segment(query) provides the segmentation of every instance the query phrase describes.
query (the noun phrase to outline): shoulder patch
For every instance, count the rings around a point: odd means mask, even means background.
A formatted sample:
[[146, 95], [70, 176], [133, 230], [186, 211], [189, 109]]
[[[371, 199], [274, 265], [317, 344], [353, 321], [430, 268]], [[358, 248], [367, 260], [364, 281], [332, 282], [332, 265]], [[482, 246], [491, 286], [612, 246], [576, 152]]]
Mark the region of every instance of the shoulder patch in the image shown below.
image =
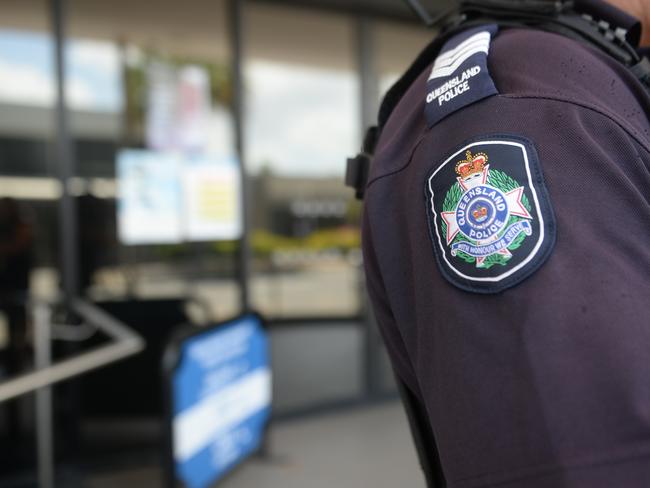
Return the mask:
[[488, 70], [487, 59], [492, 37], [497, 33], [498, 27], [493, 24], [465, 31], [451, 38], [443, 47], [435, 62], [427, 82], [427, 90], [425, 110], [428, 123], [431, 127], [448, 115], [468, 105], [498, 93]]
[[474, 139], [455, 151], [430, 173], [426, 182], [427, 209], [430, 233], [437, 262], [442, 273], [448, 281], [463, 290], [480, 293], [497, 293], [517, 284], [535, 272], [551, 254], [556, 239], [556, 223], [534, 145], [526, 138], [510, 135], [500, 135]]

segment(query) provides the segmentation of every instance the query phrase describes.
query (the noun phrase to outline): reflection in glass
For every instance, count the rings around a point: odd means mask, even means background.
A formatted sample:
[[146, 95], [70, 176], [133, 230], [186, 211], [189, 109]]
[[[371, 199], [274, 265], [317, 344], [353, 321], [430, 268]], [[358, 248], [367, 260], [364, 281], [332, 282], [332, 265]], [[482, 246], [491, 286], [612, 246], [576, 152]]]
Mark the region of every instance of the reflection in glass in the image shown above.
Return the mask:
[[253, 174], [252, 245], [256, 264], [252, 290], [255, 307], [272, 316], [355, 315], [359, 310], [359, 275], [357, 267], [359, 256], [358, 205], [342, 182], [346, 158], [356, 150], [359, 138], [358, 117], [358, 78], [350, 71], [319, 65], [316, 56], [313, 63], [308, 65], [256, 59], [248, 64], [246, 72], [249, 101], [247, 134], [249, 166]]

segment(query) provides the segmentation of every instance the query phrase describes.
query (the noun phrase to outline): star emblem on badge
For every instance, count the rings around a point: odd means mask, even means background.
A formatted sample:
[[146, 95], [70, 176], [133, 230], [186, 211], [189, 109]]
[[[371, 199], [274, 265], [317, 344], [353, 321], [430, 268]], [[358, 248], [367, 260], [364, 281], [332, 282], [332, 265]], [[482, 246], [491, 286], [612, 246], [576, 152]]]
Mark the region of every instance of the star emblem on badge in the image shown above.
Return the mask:
[[[532, 221], [532, 217], [523, 202], [524, 190], [523, 186], [505, 191], [490, 184], [490, 167], [487, 154], [483, 153], [478, 153], [474, 155], [468, 149], [465, 159], [458, 162], [455, 168], [458, 183], [463, 192], [455, 209], [451, 211], [441, 212], [441, 217], [446, 224], [446, 241], [448, 246], [452, 244], [456, 237], [460, 233], [471, 242], [476, 244], [477, 248], [484, 248], [491, 244], [495, 244], [494, 248], [490, 254], [483, 256], [479, 255], [475, 256], [477, 268], [484, 267], [485, 260], [490, 255], [499, 254], [507, 261], [513, 256], [507, 246], [498, 247], [511, 216], [515, 216]], [[526, 228], [521, 228], [518, 232], [524, 232]], [[457, 252], [452, 249], [452, 256]]]

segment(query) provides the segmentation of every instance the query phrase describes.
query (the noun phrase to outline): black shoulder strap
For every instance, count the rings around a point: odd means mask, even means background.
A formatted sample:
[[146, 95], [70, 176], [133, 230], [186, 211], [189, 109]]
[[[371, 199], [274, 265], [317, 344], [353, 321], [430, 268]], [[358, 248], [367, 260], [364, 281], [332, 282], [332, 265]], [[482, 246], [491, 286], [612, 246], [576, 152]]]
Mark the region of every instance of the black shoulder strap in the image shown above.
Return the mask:
[[591, 14], [576, 12], [573, 0], [461, 0], [459, 5], [436, 21], [436, 25], [441, 28], [441, 33], [424, 49], [408, 69], [386, 94], [381, 104], [378, 117], [378, 125], [369, 129], [366, 135], [362, 152], [348, 161], [345, 183], [355, 189], [357, 198], [363, 199], [371, 162], [379, 135], [397, 105], [409, 88], [420, 75], [435, 59], [446, 41], [458, 32], [476, 26], [495, 23], [502, 28], [524, 27], [534, 28], [557, 33], [596, 47], [627, 67], [646, 88], [650, 93], [650, 61], [639, 56], [632, 44], [637, 44], [639, 35], [638, 30], [631, 32], [594, 17]]
[[388, 119], [397, 105], [409, 88], [438, 55], [444, 44], [450, 36], [449, 34], [437, 36], [429, 45], [427, 45], [407, 70], [389, 90], [384, 97], [380, 106], [378, 118], [378, 126], [380, 130], [384, 127]]

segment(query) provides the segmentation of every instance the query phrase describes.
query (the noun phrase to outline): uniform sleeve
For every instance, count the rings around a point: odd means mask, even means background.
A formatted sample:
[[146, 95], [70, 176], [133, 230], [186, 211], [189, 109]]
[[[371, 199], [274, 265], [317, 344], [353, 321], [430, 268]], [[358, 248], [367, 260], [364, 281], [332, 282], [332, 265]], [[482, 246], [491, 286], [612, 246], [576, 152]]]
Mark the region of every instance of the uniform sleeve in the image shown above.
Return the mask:
[[[512, 487], [650, 487], [650, 279], [650, 150], [645, 135], [623, 119], [602, 109], [556, 96], [494, 96], [449, 117], [431, 129], [422, 129], [416, 143], [400, 152], [408, 155], [401, 161], [392, 147], [379, 154], [367, 193], [364, 244], [370, 293], [398, 375], [417, 386], [437, 437], [443, 469], [450, 485], [457, 487], [507, 486]], [[507, 164], [510, 153], [493, 151], [489, 145], [453, 156], [469, 144], [525, 139], [537, 158], [556, 226], [556, 238], [542, 262], [514, 285], [489, 293], [460, 286], [446, 276], [439, 253], [470, 276], [488, 276], [492, 267], [503, 273], [534, 236], [524, 232], [541, 214], [519, 209], [519, 219], [508, 220], [495, 235], [477, 240], [478, 245], [457, 245], [456, 234], [446, 235], [452, 223], [468, 234], [490, 216], [492, 199], [499, 197], [483, 192], [479, 204], [471, 208], [473, 224], [460, 223], [459, 196], [449, 191], [463, 176], [462, 161], [471, 163], [470, 171], [478, 171], [477, 152], [487, 156], [484, 166], [507, 175], [484, 182], [510, 198], [509, 205], [526, 204], [516, 193], [528, 183]], [[530, 222], [519, 225], [520, 247], [506, 240], [509, 254], [494, 257], [488, 270], [481, 269], [477, 258], [494, 239], [503, 238], [510, 222]], [[440, 202], [432, 203], [429, 180], [450, 156], [455, 170], [436, 183], [445, 193]], [[441, 212], [447, 212], [446, 229], [440, 224]], [[431, 213], [431, 205], [439, 205], [440, 213]], [[468, 183], [461, 196], [475, 187]]]

